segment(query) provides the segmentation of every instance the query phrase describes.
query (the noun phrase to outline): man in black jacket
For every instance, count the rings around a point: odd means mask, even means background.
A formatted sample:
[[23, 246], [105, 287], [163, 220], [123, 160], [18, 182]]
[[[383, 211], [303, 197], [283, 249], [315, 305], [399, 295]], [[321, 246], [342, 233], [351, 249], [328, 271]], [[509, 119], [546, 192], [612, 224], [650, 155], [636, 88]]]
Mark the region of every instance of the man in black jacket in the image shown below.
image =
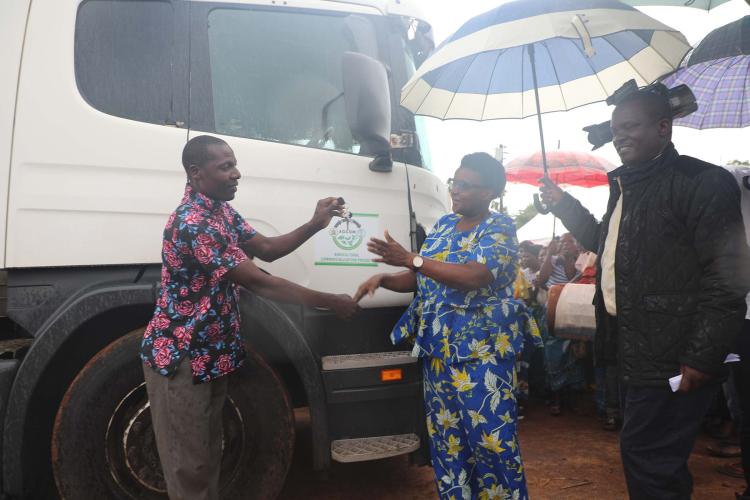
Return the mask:
[[[731, 350], [742, 327], [746, 309], [744, 297], [748, 290], [747, 266], [750, 260], [740, 209], [740, 192], [731, 174], [718, 167], [690, 157], [679, 155], [671, 142], [672, 124], [670, 105], [662, 95], [641, 90], [624, 97], [613, 112], [611, 125], [614, 145], [624, 165], [609, 174], [610, 200], [603, 221], [599, 222], [573, 197], [551, 184], [542, 188], [542, 198], [584, 248], [598, 253], [596, 301], [598, 328], [596, 344], [598, 362], [616, 366], [624, 387], [624, 419], [621, 437], [621, 453], [630, 497], [637, 500], [690, 499], [693, 481], [686, 465], [700, 425], [724, 371], [724, 359]], [[671, 390], [667, 379], [682, 375], [678, 392]]]

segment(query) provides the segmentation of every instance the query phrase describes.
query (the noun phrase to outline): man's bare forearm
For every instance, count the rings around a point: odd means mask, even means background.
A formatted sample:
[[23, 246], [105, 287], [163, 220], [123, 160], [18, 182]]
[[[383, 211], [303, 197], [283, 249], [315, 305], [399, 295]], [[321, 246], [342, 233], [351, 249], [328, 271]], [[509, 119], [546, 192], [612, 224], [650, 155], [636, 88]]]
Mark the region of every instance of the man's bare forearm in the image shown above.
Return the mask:
[[261, 271], [250, 261], [245, 261], [227, 274], [230, 279], [261, 296], [275, 301], [302, 305], [310, 307], [323, 307], [327, 305], [330, 295], [326, 293], [309, 289], [279, 277], [269, 275]]
[[249, 289], [259, 295], [275, 301], [303, 305], [309, 307], [322, 307], [327, 305], [327, 293], [311, 290], [279, 277], [272, 276], [268, 276], [268, 280], [260, 283], [253, 284]]
[[266, 262], [271, 262], [287, 255], [293, 252], [320, 230], [309, 221], [290, 232], [285, 234], [273, 237], [266, 237], [261, 235], [257, 235], [253, 238], [243, 245], [243, 249], [248, 253], [253, 255]]
[[537, 281], [538, 286], [546, 288], [546, 284], [550, 277], [552, 273], [553, 268], [551, 258], [552, 260], [553, 256], [549, 254], [547, 254], [538, 274]]

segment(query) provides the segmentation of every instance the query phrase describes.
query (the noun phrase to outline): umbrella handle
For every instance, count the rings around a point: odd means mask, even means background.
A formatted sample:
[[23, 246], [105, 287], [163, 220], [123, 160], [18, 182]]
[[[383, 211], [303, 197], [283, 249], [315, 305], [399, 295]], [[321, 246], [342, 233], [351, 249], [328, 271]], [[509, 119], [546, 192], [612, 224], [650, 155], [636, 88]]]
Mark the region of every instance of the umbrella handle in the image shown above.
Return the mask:
[[[533, 203], [535, 208], [537, 212], [543, 215], [549, 214], [551, 212], [551, 208], [544, 204], [541, 200], [538, 194], [533, 194]], [[546, 160], [545, 162], [545, 169], [544, 176], [539, 179], [539, 182], [546, 185], [555, 185], [548, 175], [546, 167]]]
[[533, 197], [533, 203], [535, 208], [537, 212], [543, 215], [549, 214], [552, 210], [544, 204], [541, 200], [538, 194], [534, 194]]

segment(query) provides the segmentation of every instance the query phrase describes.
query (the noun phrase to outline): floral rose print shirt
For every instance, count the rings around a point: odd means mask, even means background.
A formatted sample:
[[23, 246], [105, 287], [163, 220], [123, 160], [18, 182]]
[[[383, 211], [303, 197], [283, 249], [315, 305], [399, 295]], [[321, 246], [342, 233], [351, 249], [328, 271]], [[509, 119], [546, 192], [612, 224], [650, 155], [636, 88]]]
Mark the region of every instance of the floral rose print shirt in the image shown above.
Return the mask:
[[238, 245], [250, 240], [256, 232], [228, 203], [215, 200], [195, 191], [188, 184], [181, 203], [168, 219], [163, 236], [161, 283], [160, 294], [153, 317], [147, 326], [141, 346], [141, 357], [145, 364], [166, 376], [172, 375], [186, 355], [191, 364], [194, 383], [203, 383], [227, 374], [241, 366], [245, 356], [244, 344], [240, 333], [239, 298], [238, 286], [226, 278], [226, 273], [249, 258]]

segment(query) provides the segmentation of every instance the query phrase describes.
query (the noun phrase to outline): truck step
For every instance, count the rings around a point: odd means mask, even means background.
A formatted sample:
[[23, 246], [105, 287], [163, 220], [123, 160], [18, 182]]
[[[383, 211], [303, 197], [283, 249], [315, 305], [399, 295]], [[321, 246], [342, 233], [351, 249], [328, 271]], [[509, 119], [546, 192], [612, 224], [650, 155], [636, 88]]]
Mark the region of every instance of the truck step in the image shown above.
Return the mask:
[[344, 355], [322, 356], [322, 363], [323, 370], [338, 370], [364, 368], [399, 365], [416, 363], [417, 358], [411, 356], [411, 351], [393, 351], [391, 352], [369, 353]]
[[400, 455], [410, 453], [420, 448], [420, 438], [414, 433], [397, 435], [338, 440], [331, 442], [331, 454], [334, 461], [345, 463], [367, 461], [381, 459]]

